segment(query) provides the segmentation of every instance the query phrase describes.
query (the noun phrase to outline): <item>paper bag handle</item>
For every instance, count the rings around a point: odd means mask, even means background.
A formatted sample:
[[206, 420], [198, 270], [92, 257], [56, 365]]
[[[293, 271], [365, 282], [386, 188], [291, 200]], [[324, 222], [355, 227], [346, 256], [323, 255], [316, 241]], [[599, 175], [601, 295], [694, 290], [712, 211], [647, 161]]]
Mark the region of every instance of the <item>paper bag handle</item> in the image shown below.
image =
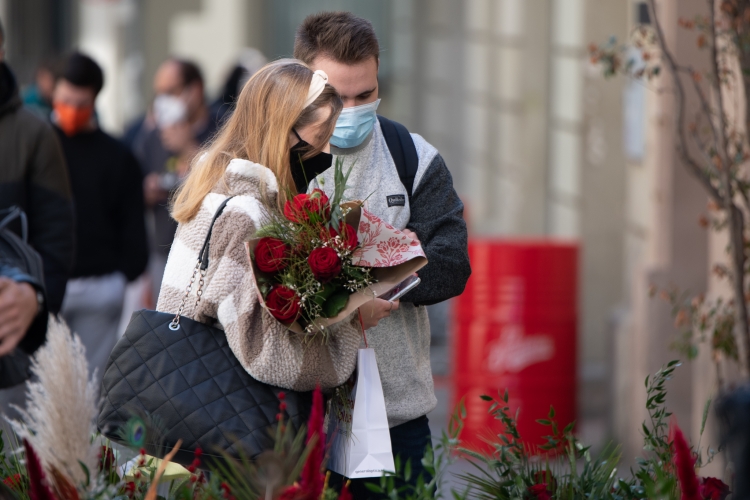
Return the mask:
[[358, 309], [358, 312], [360, 324], [362, 329], [365, 346], [365, 348], [368, 348], [368, 344], [363, 320], [361, 311], [362, 310]]

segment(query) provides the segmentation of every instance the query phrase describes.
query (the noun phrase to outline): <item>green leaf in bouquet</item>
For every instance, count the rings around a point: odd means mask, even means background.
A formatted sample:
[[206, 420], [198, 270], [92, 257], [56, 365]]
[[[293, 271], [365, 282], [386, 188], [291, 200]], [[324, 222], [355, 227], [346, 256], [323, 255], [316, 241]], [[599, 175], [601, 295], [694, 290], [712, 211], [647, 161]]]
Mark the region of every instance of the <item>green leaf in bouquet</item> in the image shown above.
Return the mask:
[[257, 277], [257, 281], [259, 290], [262, 296], [265, 298], [270, 290], [273, 284], [272, 280], [266, 276], [258, 272]]
[[341, 208], [341, 204], [344, 200], [344, 193], [347, 187], [347, 182], [356, 161], [352, 163], [348, 170], [344, 173], [343, 164], [343, 158], [337, 156], [334, 168], [334, 190], [330, 202], [331, 211], [330, 220], [330, 227], [338, 228], [343, 218], [343, 214]]
[[350, 295], [344, 288], [338, 288], [325, 302], [322, 306], [322, 315], [325, 317], [330, 318], [334, 317], [342, 311], [346, 306]]
[[323, 286], [319, 292], [314, 295], [311, 299], [320, 306], [322, 307], [331, 295], [336, 291], [337, 287], [334, 283], [328, 283]]

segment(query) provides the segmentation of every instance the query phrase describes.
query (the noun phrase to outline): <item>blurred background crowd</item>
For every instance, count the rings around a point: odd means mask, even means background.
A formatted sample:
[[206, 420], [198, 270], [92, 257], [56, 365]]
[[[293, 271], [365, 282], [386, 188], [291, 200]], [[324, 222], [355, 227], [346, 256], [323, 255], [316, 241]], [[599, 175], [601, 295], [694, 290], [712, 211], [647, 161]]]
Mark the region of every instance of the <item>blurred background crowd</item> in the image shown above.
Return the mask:
[[[69, 291], [61, 310], [80, 334], [92, 320], [121, 330], [133, 309], [153, 306], [175, 227], [166, 210], [166, 200], [198, 149], [232, 111], [233, 99], [249, 76], [267, 61], [291, 56], [295, 29], [307, 14], [322, 10], [349, 10], [372, 21], [383, 48], [379, 73], [382, 113], [422, 135], [441, 151], [464, 203], [472, 241], [561, 241], [578, 247], [576, 274], [570, 292], [576, 295], [573, 342], [575, 389], [569, 399], [578, 416], [578, 431], [597, 444], [614, 439], [624, 444], [623, 457], [634, 457], [640, 444], [639, 423], [644, 419], [642, 379], [678, 355], [668, 348], [677, 332], [667, 302], [651, 299], [648, 288], [675, 285], [699, 293], [720, 293], [709, 272], [711, 261], [723, 250], [722, 236], [711, 235], [698, 223], [706, 209], [706, 196], [674, 156], [670, 100], [641, 82], [624, 79], [605, 80], [588, 58], [588, 43], [626, 37], [635, 24], [649, 21], [644, 4], [634, 0], [41, 0], [0, 0], [0, 19], [5, 27], [5, 60], [15, 74], [25, 106], [53, 124], [70, 172], [78, 220], [74, 294]], [[462, 323], [456, 303], [432, 308], [434, 368], [443, 421], [451, 403], [453, 346], [472, 329], [471, 317]], [[715, 376], [707, 353], [690, 364], [670, 388], [671, 405], [683, 427], [697, 433], [704, 402], [713, 388]], [[698, 1], [662, 0], [667, 36], [677, 40], [677, 18], [692, 16], [702, 4]], [[504, 280], [494, 278], [473, 256], [474, 279], [492, 294], [512, 294]], [[677, 44], [677, 53], [690, 59], [696, 44]], [[97, 250], [86, 242], [96, 240], [113, 251]], [[101, 263], [101, 254], [121, 256]], [[79, 51], [74, 61], [61, 56]], [[501, 371], [494, 386], [503, 386]]]

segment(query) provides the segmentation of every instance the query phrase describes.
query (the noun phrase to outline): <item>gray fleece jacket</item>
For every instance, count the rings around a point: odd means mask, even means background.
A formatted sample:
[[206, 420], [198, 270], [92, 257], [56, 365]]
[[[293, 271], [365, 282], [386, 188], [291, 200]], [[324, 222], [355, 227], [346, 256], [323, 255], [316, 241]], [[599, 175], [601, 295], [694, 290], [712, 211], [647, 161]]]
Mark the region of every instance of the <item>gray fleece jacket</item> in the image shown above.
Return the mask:
[[[345, 170], [354, 165], [348, 183], [350, 187], [345, 193], [345, 199], [366, 201], [366, 209], [398, 229], [409, 228], [417, 234], [428, 258], [429, 264], [418, 272], [422, 283], [402, 299], [400, 308], [367, 332], [369, 345], [375, 349], [390, 428], [414, 419], [431, 411], [436, 405], [430, 361], [430, 327], [425, 305], [441, 302], [462, 293], [471, 271], [468, 257], [466, 224], [463, 219], [463, 205], [453, 187], [451, 175], [438, 151], [417, 134], [412, 134], [419, 160], [411, 201], [401, 181], [378, 122], [376, 120], [373, 131], [361, 145], [350, 149], [331, 148], [334, 155], [343, 157]], [[330, 195], [333, 189], [333, 167], [311, 182], [310, 189], [320, 188]]]

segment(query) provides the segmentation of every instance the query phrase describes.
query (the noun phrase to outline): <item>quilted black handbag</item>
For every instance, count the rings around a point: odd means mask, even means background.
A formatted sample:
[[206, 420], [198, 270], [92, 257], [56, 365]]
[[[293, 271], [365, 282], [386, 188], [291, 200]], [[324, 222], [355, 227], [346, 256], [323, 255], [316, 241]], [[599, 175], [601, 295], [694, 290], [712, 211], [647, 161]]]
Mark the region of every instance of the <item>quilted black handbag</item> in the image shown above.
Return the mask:
[[275, 424], [280, 402], [279, 393], [285, 392], [285, 421], [295, 429], [306, 423], [312, 404], [312, 393], [289, 391], [257, 381], [246, 372], [230, 349], [223, 330], [180, 315], [197, 276], [199, 301], [208, 263], [210, 238], [214, 223], [225, 207], [229, 197], [219, 208], [214, 216], [189, 285], [177, 315], [144, 309], [134, 313], [123, 336], [113, 349], [106, 367], [101, 390], [102, 401], [97, 425], [101, 433], [115, 442], [123, 442], [123, 431], [134, 416], [155, 422], [161, 432], [147, 433], [144, 447], [151, 455], [161, 457], [168, 453], [180, 438], [184, 442], [174, 460], [179, 463], [190, 464], [195, 448], [203, 449], [203, 459], [208, 461], [221, 460], [221, 451], [233, 457], [245, 456], [253, 458], [265, 450], [273, 448], [274, 441], [269, 429]]

